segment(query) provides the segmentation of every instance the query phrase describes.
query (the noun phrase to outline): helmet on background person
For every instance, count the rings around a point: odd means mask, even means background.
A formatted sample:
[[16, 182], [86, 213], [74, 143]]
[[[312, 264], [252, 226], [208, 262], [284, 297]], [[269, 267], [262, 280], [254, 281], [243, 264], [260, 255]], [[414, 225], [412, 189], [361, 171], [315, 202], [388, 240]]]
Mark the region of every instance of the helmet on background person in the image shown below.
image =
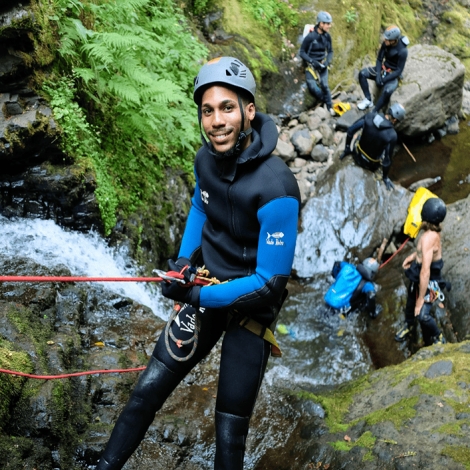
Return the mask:
[[390, 107], [388, 111], [388, 114], [395, 119], [399, 121], [401, 121], [404, 119], [406, 112], [404, 108], [401, 104], [397, 103], [393, 103]]
[[389, 41], [393, 41], [398, 40], [401, 34], [401, 32], [397, 25], [392, 25], [387, 27], [384, 33], [384, 38]]
[[241, 89], [247, 91], [254, 103], [256, 88], [256, 84], [253, 76], [248, 67], [243, 64], [240, 60], [232, 57], [220, 57], [211, 60], [201, 67], [194, 81], [194, 92], [193, 97], [196, 104], [200, 106], [203, 93], [209, 85], [228, 85], [229, 87]]
[[357, 270], [358, 270], [362, 277], [368, 281], [373, 281], [378, 272], [379, 268], [379, 263], [375, 258], [369, 257], [362, 261], [362, 263], [357, 266]]
[[317, 23], [332, 23], [332, 18], [331, 14], [325, 11], [320, 11], [317, 16]]
[[433, 197], [426, 200], [422, 208], [421, 213], [421, 218], [423, 222], [427, 222], [435, 225], [439, 225], [446, 217], [446, 206], [443, 200], [437, 197]]

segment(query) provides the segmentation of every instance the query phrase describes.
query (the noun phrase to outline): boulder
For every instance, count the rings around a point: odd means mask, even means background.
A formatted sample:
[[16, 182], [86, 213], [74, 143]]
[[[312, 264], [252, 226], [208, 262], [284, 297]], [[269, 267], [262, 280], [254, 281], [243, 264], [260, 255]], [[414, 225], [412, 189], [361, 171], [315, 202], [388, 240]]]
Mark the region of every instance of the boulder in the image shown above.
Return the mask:
[[465, 68], [458, 58], [436, 46], [422, 45], [416, 45], [409, 48], [409, 53], [404, 72], [403, 82], [392, 96], [391, 102], [400, 102], [405, 108], [407, 113], [404, 121], [397, 126], [397, 130], [401, 133], [409, 136], [426, 134], [443, 126], [448, 118], [459, 113], [462, 105], [462, 93], [464, 81]]
[[[309, 199], [302, 210], [302, 227], [297, 240], [294, 263], [294, 268], [299, 277], [310, 277], [330, 272], [333, 260], [344, 260], [350, 252], [361, 258], [369, 256], [372, 250], [380, 245], [384, 237], [389, 238], [397, 225], [401, 226], [406, 218], [408, 206], [413, 194], [397, 184], [394, 190], [388, 191], [380, 178], [376, 178], [374, 174], [355, 165], [350, 158], [340, 163], [333, 164], [316, 183], [316, 197]], [[311, 250], [313, 242], [316, 250]]]

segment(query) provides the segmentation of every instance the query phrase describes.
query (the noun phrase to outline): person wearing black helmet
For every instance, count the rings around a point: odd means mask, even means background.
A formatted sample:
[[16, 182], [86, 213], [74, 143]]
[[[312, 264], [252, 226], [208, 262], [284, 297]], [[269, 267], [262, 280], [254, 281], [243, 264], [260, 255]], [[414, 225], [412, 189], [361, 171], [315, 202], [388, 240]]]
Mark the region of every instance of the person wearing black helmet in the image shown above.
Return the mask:
[[311, 94], [319, 101], [325, 103], [331, 115], [335, 116], [336, 114], [332, 107], [332, 101], [331, 94], [328, 83], [328, 68], [332, 61], [333, 55], [332, 41], [329, 32], [332, 25], [332, 17], [327, 11], [320, 11], [317, 16], [317, 23], [311, 32], [305, 36], [300, 49], [300, 57], [305, 60], [306, 68], [306, 83]]
[[255, 110], [256, 85], [251, 71], [238, 58], [222, 57], [210, 61], [201, 68], [195, 80], [194, 93], [201, 130], [202, 146], [197, 153], [194, 166], [196, 185], [177, 261], [169, 260], [170, 270], [188, 274], [190, 280], [196, 266], [203, 266], [221, 283], [207, 286], [185, 286], [175, 281], [162, 283], [162, 294], [183, 306], [168, 322], [165, 333], [159, 337], [153, 353], [114, 429], [96, 470], [120, 470], [143, 438], [156, 413], [181, 380], [208, 354], [223, 335], [215, 415], [216, 440], [214, 470], [242, 470], [249, 423], [270, 354], [280, 355], [272, 330], [287, 292], [285, 288], [291, 271], [295, 248], [300, 202], [299, 188], [291, 171], [279, 157], [271, 155], [277, 144], [278, 132], [273, 119]]
[[363, 110], [373, 107], [373, 104], [368, 84], [368, 80], [374, 80], [381, 93], [373, 109], [378, 111], [387, 106], [391, 96], [398, 86], [406, 63], [408, 52], [407, 48], [409, 41], [406, 36], [402, 36], [399, 28], [395, 25], [388, 26], [384, 33], [384, 39], [378, 54], [375, 67], [367, 67], [361, 70], [359, 74], [359, 82], [365, 97], [358, 105], [358, 109]]
[[[388, 176], [391, 165], [394, 148], [397, 140], [397, 134], [394, 128], [396, 124], [404, 119], [405, 115], [405, 110], [401, 104], [396, 103], [391, 106], [386, 114], [374, 112], [367, 113], [348, 128], [346, 140], [345, 149], [340, 156], [340, 160], [344, 159], [347, 155], [352, 154], [355, 163], [365, 169], [375, 172], [381, 165], [383, 174], [383, 180], [388, 190], [395, 188]], [[351, 148], [351, 143], [354, 136], [357, 131], [361, 131], [361, 136], [357, 138], [353, 151]]]
[[355, 310], [363, 310], [367, 312], [371, 318], [375, 318], [379, 315], [379, 311], [376, 306], [376, 291], [374, 281], [379, 269], [379, 263], [375, 258], [369, 257], [356, 266], [350, 263], [337, 261], [335, 262], [331, 273], [335, 280], [323, 298], [328, 306], [341, 313], [348, 313]]
[[410, 281], [408, 288], [408, 295], [405, 310], [405, 325], [396, 333], [395, 340], [401, 343], [415, 329], [416, 317], [421, 325], [424, 340], [426, 345], [446, 342], [433, 317], [430, 313], [433, 301], [444, 298], [441, 289], [446, 284], [441, 275], [443, 265], [441, 239], [441, 225], [446, 215], [446, 206], [443, 200], [433, 196], [424, 203], [421, 213], [422, 222], [417, 244], [416, 251], [406, 258], [403, 263], [405, 274]]

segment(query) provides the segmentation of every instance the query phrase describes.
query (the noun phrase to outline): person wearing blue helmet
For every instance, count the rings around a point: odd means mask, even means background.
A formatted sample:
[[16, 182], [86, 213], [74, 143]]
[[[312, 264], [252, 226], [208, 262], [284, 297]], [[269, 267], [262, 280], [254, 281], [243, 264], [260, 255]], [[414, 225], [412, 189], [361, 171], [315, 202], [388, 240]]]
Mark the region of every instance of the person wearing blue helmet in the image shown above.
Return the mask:
[[[359, 74], [359, 82], [365, 97], [358, 105], [358, 109], [363, 110], [374, 107], [374, 111], [380, 111], [388, 105], [391, 96], [397, 88], [405, 66], [408, 54], [407, 48], [409, 41], [406, 36], [402, 36], [399, 28], [395, 25], [388, 26], [384, 33], [384, 39], [378, 53], [375, 66], [362, 69]], [[380, 96], [374, 106], [368, 84], [368, 80], [374, 80], [380, 92]]]
[[312, 31], [305, 36], [300, 49], [300, 55], [306, 65], [306, 80], [307, 86], [311, 94], [320, 102], [325, 103], [331, 115], [335, 117], [336, 113], [332, 107], [332, 101], [331, 94], [328, 83], [328, 70], [333, 58], [332, 40], [329, 32], [332, 25], [332, 17], [327, 11], [320, 11], [317, 16], [317, 22]]
[[[251, 71], [238, 58], [222, 57], [210, 61], [201, 68], [195, 80], [194, 95], [201, 130], [202, 146], [197, 153], [194, 166], [196, 185], [178, 257], [168, 262], [171, 271], [177, 271], [187, 276], [188, 285], [173, 280], [162, 284], [162, 295], [177, 302], [178, 307], [158, 341], [152, 355], [116, 424], [96, 470], [120, 470], [142, 440], [156, 413], [183, 378], [206, 356], [223, 336], [215, 414], [215, 453], [214, 470], [243, 470], [245, 445], [251, 417], [270, 354], [279, 356], [280, 352], [272, 332], [287, 291], [286, 287], [294, 258], [300, 202], [299, 188], [291, 171], [280, 158], [271, 154], [277, 146], [278, 133], [274, 120], [255, 110], [256, 85]], [[203, 266], [219, 283], [203, 286], [190, 284], [197, 267]]]

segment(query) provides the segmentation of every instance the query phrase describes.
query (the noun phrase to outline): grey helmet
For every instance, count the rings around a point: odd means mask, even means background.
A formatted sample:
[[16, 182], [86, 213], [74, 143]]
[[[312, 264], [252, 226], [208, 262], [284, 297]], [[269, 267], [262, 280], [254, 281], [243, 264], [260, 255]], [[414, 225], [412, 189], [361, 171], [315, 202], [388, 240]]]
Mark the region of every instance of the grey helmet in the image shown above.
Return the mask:
[[401, 34], [401, 32], [397, 25], [392, 25], [387, 27], [384, 33], [384, 37], [386, 40], [393, 41], [398, 40]]
[[211, 60], [202, 66], [197, 76], [194, 81], [194, 92], [193, 97], [196, 104], [200, 105], [203, 93], [207, 85], [214, 84], [224, 84], [245, 90], [250, 94], [254, 103], [254, 98], [256, 91], [256, 84], [253, 76], [250, 70], [238, 59], [231, 57], [221, 57]]
[[317, 23], [323, 22], [324, 23], [332, 23], [332, 18], [331, 14], [325, 11], [320, 11], [317, 16]]
[[362, 277], [368, 281], [373, 281], [378, 272], [379, 268], [379, 262], [374, 258], [370, 257], [365, 259], [362, 263], [357, 266], [357, 270], [358, 270]]
[[433, 197], [426, 200], [422, 208], [421, 215], [422, 221], [428, 222], [432, 224], [437, 225], [441, 223], [445, 219], [446, 215], [446, 206], [443, 200], [437, 197]]
[[388, 111], [388, 114], [395, 119], [399, 121], [401, 121], [404, 119], [406, 112], [404, 108], [401, 104], [397, 103], [393, 103], [390, 107]]

